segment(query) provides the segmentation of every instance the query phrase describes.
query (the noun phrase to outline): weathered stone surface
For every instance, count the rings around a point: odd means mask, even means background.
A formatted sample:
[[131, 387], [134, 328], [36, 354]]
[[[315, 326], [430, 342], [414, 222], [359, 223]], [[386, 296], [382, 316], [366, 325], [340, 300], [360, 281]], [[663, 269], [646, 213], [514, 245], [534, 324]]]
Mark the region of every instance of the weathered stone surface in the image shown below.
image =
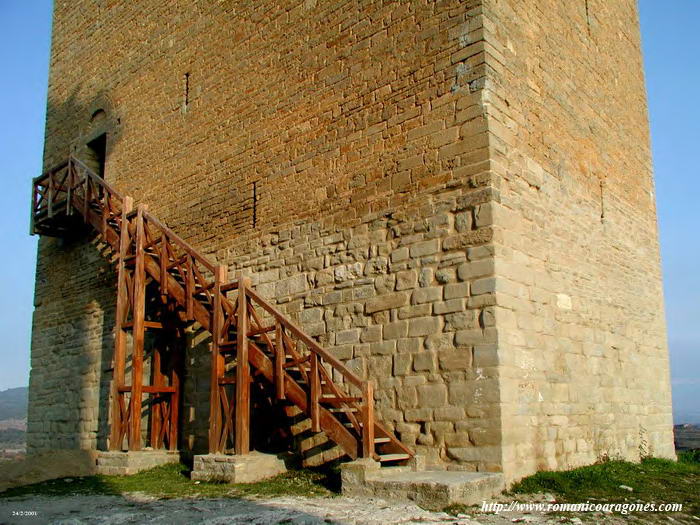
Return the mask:
[[371, 314], [379, 311], [398, 308], [407, 304], [408, 302], [408, 294], [404, 292], [382, 295], [381, 295], [370, 300], [366, 303], [366, 313]]
[[408, 334], [410, 337], [430, 335], [440, 331], [441, 322], [439, 317], [422, 317], [409, 320], [408, 330]]
[[178, 451], [171, 451], [155, 450], [153, 451], [135, 451], [123, 452], [119, 451], [99, 452], [96, 459], [96, 473], [106, 475], [130, 475], [162, 465], [173, 463], [179, 463], [180, 457]]
[[505, 488], [503, 474], [487, 473], [457, 472], [425, 470], [425, 463], [421, 462], [415, 469], [404, 467], [379, 468], [378, 464], [368, 464], [368, 460], [359, 460], [342, 465], [342, 491], [345, 496], [381, 497], [391, 501], [409, 501], [414, 502], [425, 508], [434, 509], [441, 509], [454, 504], [474, 505], [491, 499]]
[[[258, 291], [360, 374], [377, 381], [377, 413], [410, 445], [440, 467], [503, 471], [509, 481], [543, 467], [555, 469], [593, 462], [602, 454], [636, 460], [643, 454], [673, 457], [667, 358], [650, 156], [636, 13], [627, 4], [609, 3], [591, 26], [582, 25], [580, 4], [562, 2], [558, 9], [541, 9], [536, 0], [431, 3], [425, 8], [389, 2], [338, 11], [332, 3], [264, 0], [230, 10], [224, 2], [208, 9], [205, 25], [195, 3], [140, 2], [121, 9], [97, 9], [87, 0], [56, 2], [44, 167], [63, 161], [70, 150], [84, 157], [88, 140], [107, 133], [106, 180], [166, 221], [172, 229], [213, 260], [250, 275]], [[38, 252], [28, 430], [29, 450], [107, 448], [116, 278], [98, 243], [41, 238]], [[209, 362], [208, 335], [193, 328], [187, 335], [180, 443], [188, 454], [207, 450]], [[129, 65], [112, 58], [129, 48]], [[246, 45], [220, 47], [233, 39]]]
[[240, 455], [232, 455], [216, 454], [198, 455], [194, 457], [194, 465], [191, 474], [191, 479], [198, 481], [225, 481], [231, 483], [251, 483], [270, 478], [287, 471], [283, 460], [272, 454], [264, 454], [253, 450], [250, 454]]

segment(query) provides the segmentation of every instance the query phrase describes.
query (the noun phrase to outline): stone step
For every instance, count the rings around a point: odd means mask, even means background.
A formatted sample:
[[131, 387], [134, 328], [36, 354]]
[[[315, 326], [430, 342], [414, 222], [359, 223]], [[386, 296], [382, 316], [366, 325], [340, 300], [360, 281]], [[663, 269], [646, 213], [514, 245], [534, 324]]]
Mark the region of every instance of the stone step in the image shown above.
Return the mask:
[[474, 505], [491, 499], [505, 489], [505, 481], [502, 473], [482, 473], [459, 471], [431, 470], [414, 470], [410, 467], [380, 467], [379, 462], [363, 459], [344, 464], [342, 468], [342, 491], [345, 496], [382, 498], [391, 501], [401, 500], [415, 503], [424, 508], [440, 510], [452, 504]]

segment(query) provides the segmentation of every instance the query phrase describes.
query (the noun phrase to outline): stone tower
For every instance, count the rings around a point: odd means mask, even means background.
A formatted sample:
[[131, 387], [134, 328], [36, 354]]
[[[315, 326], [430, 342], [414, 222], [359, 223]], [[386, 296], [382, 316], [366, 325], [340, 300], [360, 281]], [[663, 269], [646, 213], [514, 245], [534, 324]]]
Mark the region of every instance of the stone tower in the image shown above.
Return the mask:
[[[290, 1], [222, 2], [77, 0], [55, 4], [44, 167], [48, 168], [75, 153], [111, 183], [146, 204], [178, 234], [209, 256], [250, 277], [259, 294], [273, 301], [338, 358], [375, 384], [377, 414], [406, 444], [438, 467], [503, 472], [510, 481], [541, 469], [560, 469], [590, 463], [602, 457], [673, 456], [670, 386], [648, 124], [636, 1], [630, 0]], [[108, 433], [116, 276], [97, 244], [80, 231], [66, 239], [40, 238], [32, 348], [28, 445], [31, 450], [104, 448]], [[193, 340], [186, 359], [181, 449], [195, 451], [206, 445], [207, 352]]]

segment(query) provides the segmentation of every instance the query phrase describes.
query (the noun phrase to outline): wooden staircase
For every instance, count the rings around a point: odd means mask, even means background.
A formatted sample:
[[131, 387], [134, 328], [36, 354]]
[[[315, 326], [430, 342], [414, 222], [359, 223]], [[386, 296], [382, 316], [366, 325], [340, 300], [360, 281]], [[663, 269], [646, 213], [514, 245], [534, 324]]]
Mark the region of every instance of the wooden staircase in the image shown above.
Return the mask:
[[[151, 214], [143, 204], [134, 209], [133, 199], [122, 195], [74, 156], [34, 180], [31, 234], [63, 237], [84, 223], [94, 230], [110, 249], [118, 274], [110, 440], [110, 450], [140, 450], [144, 443], [153, 448], [177, 449], [178, 439], [181, 371], [184, 349], [176, 343], [160, 345], [146, 356], [143, 349], [146, 329], [171, 334], [164, 341], [178, 341], [187, 325], [197, 325], [211, 334], [211, 362], [209, 448], [212, 453], [248, 454], [250, 447], [250, 382], [262, 378], [273, 386], [275, 400], [295, 405], [310, 418], [312, 432], [323, 432], [351, 458], [372, 457], [387, 465], [405, 462], [414, 454], [374, 417], [373, 383], [356, 375], [253, 289], [248, 278], [227, 281], [227, 266], [213, 264]], [[141, 431], [143, 407], [149, 408], [148, 432]], [[132, 334], [131, 353], [127, 355], [127, 332]], [[131, 374], [127, 374], [127, 358], [131, 364]], [[144, 364], [148, 379], [144, 385]]]

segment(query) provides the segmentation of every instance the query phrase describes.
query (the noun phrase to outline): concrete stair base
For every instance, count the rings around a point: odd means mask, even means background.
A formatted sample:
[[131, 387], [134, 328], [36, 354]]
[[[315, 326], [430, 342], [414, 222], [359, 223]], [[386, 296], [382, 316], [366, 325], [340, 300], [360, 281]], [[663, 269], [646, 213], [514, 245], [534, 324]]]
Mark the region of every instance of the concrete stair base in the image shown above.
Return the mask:
[[178, 451], [167, 451], [161, 450], [147, 451], [131, 451], [127, 452], [117, 451], [105, 451], [97, 453], [97, 465], [96, 470], [98, 474], [109, 475], [130, 475], [162, 465], [180, 462], [180, 456]]
[[480, 473], [456, 471], [430, 470], [419, 470], [409, 467], [380, 467], [376, 461], [364, 459], [345, 464], [341, 467], [342, 477], [342, 493], [348, 496], [375, 497], [393, 501], [400, 500], [413, 502], [424, 508], [438, 510], [453, 504], [473, 505], [487, 501], [505, 489], [505, 481], [502, 473]]

